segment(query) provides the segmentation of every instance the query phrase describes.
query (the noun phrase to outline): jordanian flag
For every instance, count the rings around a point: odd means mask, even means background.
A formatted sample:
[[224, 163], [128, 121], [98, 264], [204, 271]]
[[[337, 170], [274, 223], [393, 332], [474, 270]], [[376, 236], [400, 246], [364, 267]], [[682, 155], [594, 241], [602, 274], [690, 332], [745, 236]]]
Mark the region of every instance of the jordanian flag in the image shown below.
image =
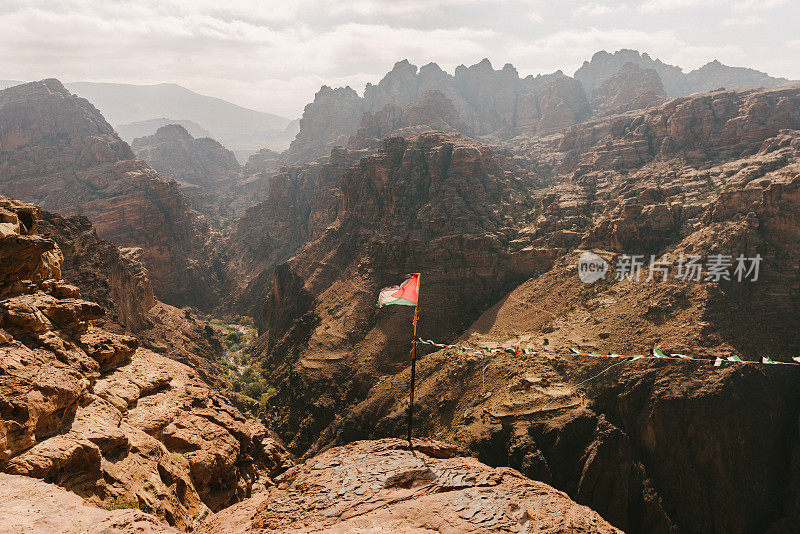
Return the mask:
[[393, 286], [382, 289], [379, 294], [378, 303], [378, 307], [382, 307], [388, 305], [395, 305], [416, 306], [418, 301], [419, 281], [420, 273], [413, 273], [408, 279], [398, 286]]

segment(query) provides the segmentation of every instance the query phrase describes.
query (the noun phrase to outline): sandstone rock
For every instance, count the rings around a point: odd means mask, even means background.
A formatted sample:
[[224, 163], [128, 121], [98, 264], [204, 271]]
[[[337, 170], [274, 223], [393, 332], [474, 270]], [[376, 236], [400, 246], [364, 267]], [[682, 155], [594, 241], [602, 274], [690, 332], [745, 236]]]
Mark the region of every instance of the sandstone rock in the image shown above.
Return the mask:
[[189, 260], [190, 256], [203, 248], [209, 230], [205, 221], [190, 209], [175, 183], [165, 179], [145, 164], [134, 159], [134, 154], [90, 103], [69, 93], [59, 81], [52, 79], [20, 85], [0, 92], [0, 192], [42, 205], [47, 209], [69, 215], [84, 214], [93, 222], [100, 236], [120, 245], [141, 247], [158, 296], [168, 302], [209, 306], [207, 292], [192, 294], [192, 286], [214, 285], [198, 281], [206, 277], [201, 265]]
[[[41, 280], [42, 264], [50, 265], [49, 275], [60, 274], [61, 253], [54, 241], [46, 240], [48, 246], [39, 248], [40, 257], [0, 264], [0, 325], [3, 329], [0, 356], [0, 472], [42, 479], [78, 493], [95, 503], [109, 506], [121, 500], [134, 501], [138, 507], [183, 530], [191, 530], [197, 519], [272, 485], [271, 478], [294, 463], [278, 438], [259, 424], [246, 418], [204, 382], [200, 364], [193, 368], [138, 347], [138, 339], [111, 333], [91, 325], [105, 314], [101, 305], [75, 297], [79, 289], [52, 278]], [[32, 225], [18, 226], [15, 234], [0, 239], [0, 258], [16, 251], [20, 240], [39, 236], [19, 235]], [[4, 202], [6, 211], [27, 213], [27, 205]], [[129, 523], [144, 515], [113, 522], [114, 527], [135, 528]], [[88, 525], [74, 518], [64, 518], [76, 529]], [[109, 259], [108, 249], [103, 249], [85, 252]], [[113, 263], [121, 258], [111, 255]]]
[[575, 504], [563, 494], [542, 483], [529, 480], [512, 469], [493, 469], [470, 458], [431, 456], [419, 449], [410, 452], [405, 441], [388, 439], [374, 442], [360, 442], [330, 450], [285, 473], [277, 481], [277, 487], [215, 515], [201, 527], [201, 532], [214, 533], [253, 532], [353, 532], [357, 531], [409, 533], [426, 531], [489, 532], [566, 531], [578, 533], [619, 532], [591, 510]]
[[[432, 336], [449, 336], [501, 295], [502, 288], [526, 277], [546, 263], [518, 261], [513, 254], [524, 247], [511, 243], [518, 235], [508, 226], [518, 210], [524, 210], [525, 200], [519, 195], [535, 178], [518, 169], [506, 153], [461, 138], [435, 134], [424, 134], [412, 139], [392, 138], [385, 140], [383, 148], [342, 173], [336, 181], [341, 199], [328, 197], [322, 207], [338, 206], [335, 221], [326, 228], [320, 225], [316, 239], [271, 273], [271, 285], [264, 284], [264, 278], [254, 279], [269, 289], [260, 328], [265, 335], [258, 345], [258, 353], [270, 371], [268, 380], [276, 386], [275, 406], [269, 415], [272, 427], [298, 452], [304, 451], [344, 404], [355, 401], [380, 375], [396, 371], [406, 365], [408, 333], [402, 327], [407, 315], [375, 313], [375, 291], [400, 279], [410, 270], [424, 270], [429, 295], [448, 294], [449, 298], [429, 301], [420, 325]], [[453, 258], [458, 258], [458, 271], [453, 270]]]
[[725, 66], [715, 60], [697, 70], [684, 74], [681, 68], [664, 63], [657, 59], [653, 59], [646, 53], [640, 54], [637, 50], [622, 49], [611, 54], [605, 51], [596, 52], [590, 61], [586, 61], [575, 73], [575, 78], [581, 82], [589, 94], [607, 79], [616, 74], [629, 62], [646, 69], [655, 70], [663, 82], [667, 94], [671, 97], [679, 97], [697, 93], [712, 91], [721, 87], [729, 89], [740, 89], [756, 87], [775, 87], [791, 84], [788, 80], [781, 78], [774, 78], [753, 69], [732, 67]]
[[490, 136], [494, 139], [506, 139], [522, 132], [550, 132], [576, 123], [588, 116], [588, 105], [585, 93], [577, 81], [558, 72], [551, 75], [521, 78], [512, 65], [508, 64], [496, 71], [487, 58], [469, 67], [459, 66], [451, 76], [433, 63], [418, 69], [406, 60], [400, 61], [377, 85], [367, 84], [362, 99], [350, 88], [332, 90], [326, 86], [315, 96], [315, 101], [307, 106], [300, 124], [300, 132], [287, 153], [287, 162], [308, 162], [327, 155], [333, 146], [346, 144], [347, 137], [354, 136], [353, 147], [375, 147], [363, 140], [385, 137], [392, 133], [411, 134], [403, 128], [418, 127], [413, 133], [424, 131], [421, 127], [458, 131], [471, 136]]
[[349, 87], [333, 89], [324, 85], [315, 95], [314, 101], [305, 107], [300, 123], [300, 131], [286, 153], [286, 163], [302, 163], [309, 162], [328, 155], [334, 146], [344, 146], [347, 142], [348, 137], [354, 133], [358, 127], [364, 110], [362, 100], [356, 92]]
[[220, 372], [212, 362], [221, 355], [222, 348], [205, 321], [194, 314], [160, 302], [155, 297], [147, 270], [141, 262], [139, 249], [122, 250], [99, 238], [89, 220], [80, 216], [65, 218], [45, 212], [39, 224], [41, 232], [55, 241], [64, 253], [63, 276], [76, 286], [61, 284], [48, 291], [55, 297], [64, 298], [74, 294], [78, 286], [85, 297], [103, 306], [106, 312], [103, 325], [107, 329], [134, 333], [145, 346], [196, 368], [206, 380], [216, 383]]
[[99, 534], [109, 532], [117, 532], [123, 534], [170, 534], [178, 531], [158, 521], [155, 517], [137, 510], [118, 510], [108, 511], [85, 503], [83, 499], [77, 495], [50, 484], [24, 477], [0, 473], [0, 532], [32, 534], [48, 534], [56, 532], [63, 534]]
[[607, 78], [596, 88], [592, 92], [591, 106], [596, 114], [607, 115], [640, 109], [644, 109], [662, 104], [667, 100], [663, 85], [656, 71], [652, 69], [643, 69], [632, 63], [627, 63], [615, 74]]
[[234, 211], [229, 211], [229, 204], [221, 200], [239, 183], [241, 168], [233, 153], [216, 141], [208, 137], [195, 139], [181, 125], [171, 124], [160, 128], [152, 135], [133, 140], [131, 146], [137, 157], [145, 161], [162, 175], [179, 183], [182, 192], [189, 200], [193, 208], [210, 218], [227, 219], [234, 215]]

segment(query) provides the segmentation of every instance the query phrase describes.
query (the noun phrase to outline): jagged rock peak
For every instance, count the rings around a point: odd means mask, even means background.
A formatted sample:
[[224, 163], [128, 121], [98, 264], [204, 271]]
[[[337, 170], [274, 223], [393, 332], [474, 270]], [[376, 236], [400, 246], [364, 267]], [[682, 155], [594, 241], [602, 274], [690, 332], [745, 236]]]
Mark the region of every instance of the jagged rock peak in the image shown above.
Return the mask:
[[154, 137], [159, 138], [174, 137], [186, 139], [195, 139], [184, 126], [177, 124], [168, 124], [158, 128], [154, 134]]

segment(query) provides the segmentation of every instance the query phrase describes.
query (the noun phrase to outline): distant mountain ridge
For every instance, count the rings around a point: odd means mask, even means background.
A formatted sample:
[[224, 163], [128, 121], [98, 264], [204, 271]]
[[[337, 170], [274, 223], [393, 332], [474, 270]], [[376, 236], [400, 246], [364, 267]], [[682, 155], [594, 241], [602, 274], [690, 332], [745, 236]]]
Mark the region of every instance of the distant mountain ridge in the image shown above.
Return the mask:
[[767, 88], [789, 85], [793, 82], [785, 78], [777, 78], [760, 71], [745, 67], [731, 67], [714, 60], [700, 68], [686, 73], [680, 67], [664, 63], [660, 60], [651, 58], [649, 54], [630, 49], [621, 49], [613, 53], [603, 50], [595, 53], [590, 61], [585, 61], [573, 76], [582, 83], [588, 95], [605, 80], [618, 72], [628, 63], [632, 63], [642, 68], [655, 70], [661, 79], [668, 97], [678, 97], [711, 91], [723, 87], [727, 89], [740, 89], [760, 86]]
[[[91, 102], [128, 143], [135, 137], [151, 135], [160, 127], [169, 124], [181, 124], [192, 132], [195, 137], [209, 136], [219, 141], [234, 152], [244, 161], [246, 157], [264, 147], [279, 150], [287, 148], [297, 130], [294, 121], [274, 114], [249, 109], [219, 98], [203, 95], [174, 83], [147, 85], [95, 82], [72, 82], [63, 84], [70, 92]], [[27, 82], [11, 80], [0, 80], [0, 89], [22, 84]]]
[[211, 137], [210, 132], [194, 121], [186, 120], [178, 120], [162, 117], [147, 120], [118, 125], [115, 128], [120, 137], [130, 145], [134, 139], [147, 136], [152, 135], [159, 129], [164, 126], [171, 125], [178, 125], [182, 127], [194, 138]]

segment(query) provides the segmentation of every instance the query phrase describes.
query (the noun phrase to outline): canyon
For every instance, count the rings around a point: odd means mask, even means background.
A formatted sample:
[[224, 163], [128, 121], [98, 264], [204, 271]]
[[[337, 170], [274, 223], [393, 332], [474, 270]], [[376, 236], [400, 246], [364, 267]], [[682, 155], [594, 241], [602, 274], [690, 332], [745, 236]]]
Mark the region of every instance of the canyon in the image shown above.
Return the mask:
[[[54, 529], [78, 532], [348, 532], [352, 531], [581, 532], [792, 532], [800, 520], [800, 366], [793, 364], [800, 351], [800, 87], [757, 71], [711, 63], [690, 73], [630, 50], [597, 54], [574, 73], [521, 77], [511, 64], [496, 71], [488, 60], [447, 73], [434, 63], [419, 68], [404, 60], [360, 96], [354, 89], [322, 87], [304, 111], [296, 138], [284, 153], [263, 148], [242, 165], [224, 144], [184, 125], [166, 123], [126, 144], [93, 105], [51, 79], [0, 90], [0, 246], [0, 528], [34, 528], [64, 510]], [[412, 308], [374, 306], [379, 289], [398, 283], [410, 272], [421, 272], [418, 336], [471, 350], [417, 343], [414, 451], [402, 440], [408, 418]], [[716, 279], [679, 280], [680, 256], [761, 258], [756, 280]], [[579, 280], [577, 264], [588, 251], [609, 264], [608, 276], [589, 284]], [[648, 354], [657, 349], [694, 358], [677, 360], [598, 358], [610, 354]], [[641, 256], [642, 277], [616, 275], [629, 255]], [[647, 276], [648, 264], [661, 259], [665, 278]]]

